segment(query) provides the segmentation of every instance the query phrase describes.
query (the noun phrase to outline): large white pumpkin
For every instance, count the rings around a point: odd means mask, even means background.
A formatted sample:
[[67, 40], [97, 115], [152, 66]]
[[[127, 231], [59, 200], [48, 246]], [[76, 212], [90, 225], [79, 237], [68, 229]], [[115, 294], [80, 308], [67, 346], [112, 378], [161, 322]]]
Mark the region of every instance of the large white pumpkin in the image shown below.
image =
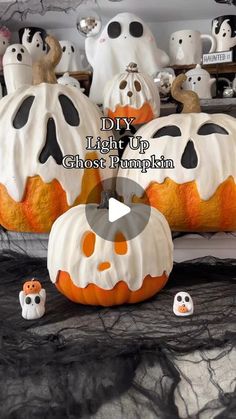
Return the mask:
[[[169, 226], [163, 215], [152, 207], [149, 220], [143, 231], [136, 237], [129, 241], [126, 235], [129, 227], [125, 218], [121, 230], [117, 230], [117, 223], [112, 223], [108, 228], [107, 223], [107, 209], [99, 209], [96, 205], [90, 204], [90, 216], [93, 221], [93, 226], [98, 226], [105, 231], [109, 228], [109, 234], [113, 241], [106, 240], [94, 233], [87, 221], [86, 205], [80, 205], [71, 209], [57, 219], [52, 228], [49, 239], [48, 254], [48, 268], [51, 280], [58, 288], [64, 294], [73, 301], [88, 304], [94, 304], [109, 305], [141, 301], [152, 296], [162, 288], [167, 280], [173, 264], [173, 246]], [[132, 211], [134, 222], [143, 217], [145, 220], [147, 207], [133, 204]], [[115, 237], [119, 236], [118, 243]]]

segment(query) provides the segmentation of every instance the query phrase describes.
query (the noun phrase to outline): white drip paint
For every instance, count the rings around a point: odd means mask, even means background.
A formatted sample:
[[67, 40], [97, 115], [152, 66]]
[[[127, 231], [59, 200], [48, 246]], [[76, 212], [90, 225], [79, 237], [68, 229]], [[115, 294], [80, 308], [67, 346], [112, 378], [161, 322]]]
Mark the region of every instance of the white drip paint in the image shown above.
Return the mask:
[[[223, 114], [209, 114], [202, 113], [198, 114], [176, 114], [154, 120], [142, 127], [136, 134], [149, 141], [150, 147], [143, 156], [137, 153], [139, 151], [131, 150], [128, 145], [123, 155], [123, 159], [150, 159], [152, 154], [159, 158], [163, 155], [167, 159], [172, 159], [175, 167], [174, 169], [163, 168], [159, 169], [147, 169], [147, 173], [141, 173], [140, 169], [119, 169], [118, 176], [131, 179], [136, 182], [145, 189], [153, 182], [161, 184], [168, 178], [179, 184], [183, 184], [187, 182], [196, 181], [197, 188], [201, 199], [208, 200], [213, 196], [217, 189], [228, 177], [232, 176], [236, 182], [236, 121], [233, 117]], [[198, 164], [196, 168], [192, 169], [186, 169], [181, 164], [181, 158], [185, 148], [189, 140], [192, 140], [198, 157]], [[213, 134], [204, 136], [198, 135], [198, 131], [201, 126], [207, 123], [212, 123], [222, 126], [230, 135]], [[173, 137], [167, 136], [159, 138], [152, 138], [155, 132], [164, 127], [172, 125], [178, 126], [182, 133], [181, 137]], [[124, 184], [122, 181], [121, 188], [117, 190], [121, 195], [125, 195]]]
[[[66, 169], [61, 165], [57, 165], [54, 159], [50, 156], [46, 163], [42, 164], [39, 161], [39, 156], [45, 144], [48, 118], [53, 118], [56, 126], [57, 140], [63, 155], [79, 155], [82, 160], [87, 155], [86, 145], [86, 136], [100, 136], [103, 140], [113, 133], [100, 131], [101, 121], [101, 112], [82, 92], [70, 86], [44, 84], [18, 89], [17, 93], [9, 95], [3, 98], [0, 103], [1, 126], [0, 133], [0, 183], [5, 185], [10, 196], [17, 202], [22, 201], [26, 185], [27, 179], [37, 175], [46, 183], [50, 183], [53, 179], [57, 179], [66, 193], [68, 205], [72, 205], [81, 192], [82, 177], [84, 173], [84, 169]], [[72, 127], [66, 123], [58, 98], [59, 94], [64, 94], [71, 100], [79, 113], [80, 123], [78, 127]], [[23, 100], [31, 95], [35, 97], [29, 116], [27, 124], [22, 129], [14, 129], [13, 124], [14, 118]], [[113, 177], [116, 173], [112, 170], [108, 168], [99, 171], [102, 180]], [[102, 155], [97, 151], [97, 157], [108, 159], [109, 154]]]
[[[142, 73], [130, 73], [126, 71], [126, 72], [116, 75], [112, 80], [108, 82], [105, 89], [104, 102], [104, 111], [107, 116], [109, 109], [113, 112], [115, 111], [117, 106], [129, 106], [135, 109], [140, 109], [145, 103], [149, 103], [150, 106], [153, 111], [154, 117], [158, 117], [160, 113], [160, 98], [159, 94], [158, 89], [153, 80], [148, 74]], [[138, 81], [141, 86], [141, 90], [137, 91], [135, 88], [134, 81]], [[124, 81], [127, 83], [126, 87], [124, 89], [120, 89], [120, 83]], [[133, 92], [131, 97], [127, 95], [128, 92]]]
[[[96, 241], [94, 253], [89, 258], [84, 255], [82, 249], [82, 243], [85, 232], [92, 231], [87, 221], [85, 210], [85, 205], [80, 205], [71, 209], [57, 219], [53, 226], [49, 237], [48, 256], [48, 268], [51, 280], [54, 284], [56, 282], [58, 271], [65, 271], [69, 274], [74, 284], [79, 287], [84, 288], [90, 283], [95, 284], [103, 289], [112, 289], [119, 281], [124, 280], [132, 291], [138, 290], [142, 286], [143, 280], [148, 274], [154, 277], [161, 276], [165, 271], [168, 276], [172, 269], [173, 263], [173, 245], [170, 230], [167, 222], [163, 215], [152, 207], [150, 218], [148, 223], [142, 232], [135, 238], [127, 242], [128, 246], [128, 252], [124, 255], [116, 255], [113, 242], [105, 240], [96, 235]], [[97, 209], [97, 205], [90, 205], [93, 207], [95, 223], [99, 221], [99, 225], [105, 225], [107, 218], [107, 210]], [[105, 261], [111, 264], [110, 269], [100, 272], [97, 267], [100, 263]], [[134, 219], [142, 214], [140, 210], [140, 205], [134, 204], [132, 209]], [[114, 222], [114, 233], [114, 237], [116, 232]], [[145, 207], [143, 213], [145, 218]]]

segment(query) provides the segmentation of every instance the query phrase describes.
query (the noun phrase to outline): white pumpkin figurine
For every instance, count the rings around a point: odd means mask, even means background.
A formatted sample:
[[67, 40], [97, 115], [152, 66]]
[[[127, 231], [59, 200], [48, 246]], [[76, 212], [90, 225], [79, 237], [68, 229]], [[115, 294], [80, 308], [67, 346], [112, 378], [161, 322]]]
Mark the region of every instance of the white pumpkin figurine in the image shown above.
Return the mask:
[[87, 58], [93, 69], [93, 78], [90, 93], [90, 97], [96, 104], [103, 104], [103, 93], [106, 83], [110, 80], [117, 74], [123, 72], [128, 63], [132, 62], [137, 63], [140, 72], [149, 74], [151, 76], [155, 75], [159, 69], [169, 64], [169, 58], [167, 54], [157, 47], [155, 38], [147, 24], [139, 17], [131, 13], [120, 13], [110, 20], [98, 36], [90, 36], [85, 39], [85, 49]]
[[28, 86], [32, 84], [32, 59], [30, 54], [24, 46], [20, 44], [13, 44], [8, 47], [3, 57], [3, 70], [5, 82], [8, 94], [12, 93], [23, 86]]
[[27, 320], [35, 320], [41, 318], [45, 313], [46, 291], [42, 287], [39, 281], [32, 280], [28, 281], [24, 284], [23, 289], [19, 294], [19, 299], [22, 310], [22, 317]]
[[66, 86], [72, 86], [78, 89], [82, 92], [86, 91], [85, 90], [84, 88], [81, 88], [80, 83], [78, 80], [71, 76], [70, 76], [68, 72], [67, 72], [63, 74], [63, 76], [58, 78], [57, 81], [60, 84]]
[[173, 307], [173, 311], [176, 316], [183, 317], [189, 316], [193, 314], [194, 310], [194, 306], [193, 301], [189, 293], [185, 292], [179, 292], [175, 295], [174, 300]]
[[160, 98], [158, 89], [153, 80], [147, 73], [139, 73], [137, 63], [130, 63], [127, 67], [125, 72], [116, 75], [112, 80], [108, 82], [105, 88], [104, 101], [104, 113], [111, 118], [124, 117], [131, 118], [131, 117], [135, 118], [134, 125], [146, 123], [159, 116], [160, 114]]
[[63, 40], [59, 41], [62, 51], [62, 55], [60, 61], [56, 67], [55, 71], [57, 72], [55, 73], [74, 72], [81, 71], [83, 66], [82, 65], [82, 57], [79, 49], [73, 42], [65, 40]]

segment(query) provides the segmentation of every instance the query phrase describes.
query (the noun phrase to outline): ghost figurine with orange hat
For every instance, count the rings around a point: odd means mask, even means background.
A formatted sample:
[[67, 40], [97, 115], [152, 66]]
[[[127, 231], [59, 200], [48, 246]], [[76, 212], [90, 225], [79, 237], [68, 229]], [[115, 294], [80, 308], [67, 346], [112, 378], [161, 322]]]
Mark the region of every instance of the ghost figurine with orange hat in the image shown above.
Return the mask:
[[22, 310], [22, 317], [27, 320], [33, 320], [41, 318], [45, 313], [46, 291], [42, 288], [41, 283], [33, 278], [32, 280], [25, 282], [23, 286], [23, 290], [19, 294], [19, 298]]
[[180, 292], [175, 295], [174, 300], [173, 307], [173, 311], [176, 316], [189, 316], [193, 314], [194, 308], [193, 301], [189, 293], [185, 292]]

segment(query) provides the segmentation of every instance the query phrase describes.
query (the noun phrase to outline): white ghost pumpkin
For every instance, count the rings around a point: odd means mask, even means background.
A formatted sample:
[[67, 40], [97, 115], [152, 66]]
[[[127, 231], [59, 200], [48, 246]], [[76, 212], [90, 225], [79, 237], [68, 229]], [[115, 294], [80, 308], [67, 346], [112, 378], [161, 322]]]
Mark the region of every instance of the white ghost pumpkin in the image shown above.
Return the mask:
[[8, 94], [14, 92], [19, 88], [23, 86], [32, 85], [32, 60], [31, 56], [28, 51], [23, 45], [19, 44], [12, 44], [7, 48], [5, 53], [3, 57], [3, 67], [4, 77]]
[[160, 116], [160, 98], [158, 89], [153, 80], [148, 74], [138, 72], [138, 66], [134, 63], [130, 63], [127, 68], [126, 71], [116, 75], [112, 80], [108, 82], [105, 89], [104, 102], [104, 114], [112, 118], [121, 117], [135, 118], [134, 124], [140, 124], [148, 122], [156, 117]]
[[[48, 268], [51, 280], [61, 292], [73, 301], [88, 304], [112, 305], [142, 301], [152, 296], [160, 290], [166, 283], [173, 264], [173, 245], [169, 227], [163, 215], [152, 207], [149, 219], [142, 232], [132, 239], [128, 240], [127, 235], [130, 230], [130, 218], [123, 217], [122, 223], [107, 223], [108, 218], [107, 209], [101, 209], [94, 205], [80, 205], [69, 210], [54, 223], [49, 239], [48, 254]], [[135, 225], [147, 219], [148, 206], [144, 205], [131, 205], [132, 219]], [[99, 228], [102, 237], [109, 236], [112, 240], [104, 239], [94, 232]], [[89, 226], [87, 213], [93, 222], [93, 229]]]
[[174, 314], [177, 316], [183, 317], [192, 315], [194, 311], [194, 306], [193, 301], [189, 293], [185, 292], [180, 292], [176, 294], [174, 298], [173, 309]]
[[22, 44], [26, 47], [30, 54], [32, 58], [32, 61], [35, 62], [39, 60], [42, 56], [46, 54], [46, 47], [41, 34], [40, 31], [38, 31], [34, 32], [33, 28], [25, 28], [22, 37]]
[[27, 294], [23, 291], [22, 290], [19, 294], [19, 298], [22, 310], [22, 317], [27, 320], [35, 320], [41, 318], [45, 313], [46, 292], [43, 288], [38, 292], [40, 293], [35, 293]]
[[60, 45], [61, 45], [62, 53], [61, 59], [55, 70], [57, 72], [55, 73], [73, 72], [80, 71], [82, 70], [82, 66], [81, 55], [79, 48], [73, 43], [69, 41], [65, 40], [63, 40], [59, 41]]
[[103, 94], [106, 83], [114, 77], [117, 73], [121, 73], [131, 61], [137, 63], [140, 72], [146, 73], [150, 75], [155, 75], [160, 68], [169, 64], [169, 58], [166, 53], [158, 48], [154, 36], [146, 23], [142, 19], [131, 13], [120, 13], [110, 20], [98, 37], [89, 36], [85, 42], [85, 49], [87, 58], [93, 69], [93, 79], [90, 92], [90, 97], [94, 102], [99, 104], [103, 103]]

